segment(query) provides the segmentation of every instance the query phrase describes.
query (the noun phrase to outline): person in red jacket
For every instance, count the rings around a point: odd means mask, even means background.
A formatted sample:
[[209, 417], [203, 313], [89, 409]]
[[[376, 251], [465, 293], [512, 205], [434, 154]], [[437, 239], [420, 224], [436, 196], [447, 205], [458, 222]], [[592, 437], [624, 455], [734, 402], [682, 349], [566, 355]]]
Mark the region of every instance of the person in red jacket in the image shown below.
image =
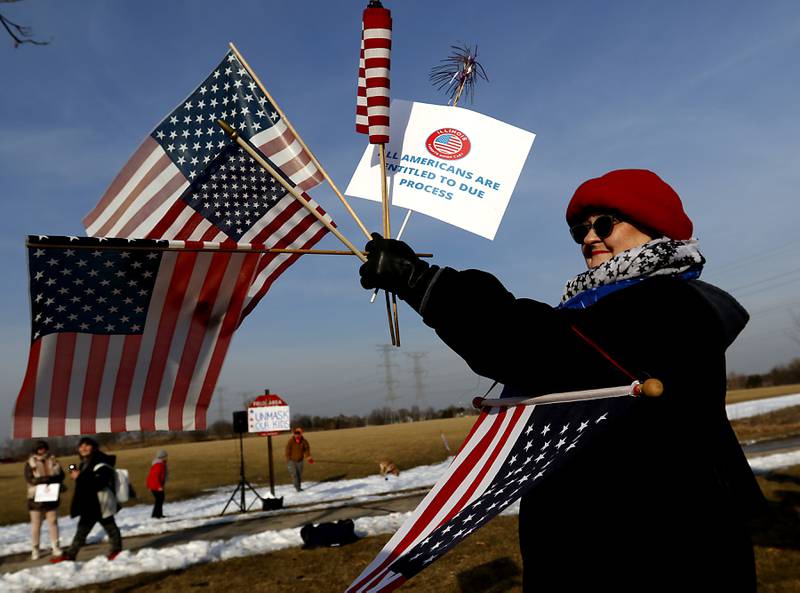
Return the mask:
[[151, 465], [147, 478], [146, 486], [151, 492], [155, 500], [151, 518], [164, 518], [163, 511], [163, 505], [165, 497], [165, 493], [164, 489], [167, 478], [167, 452], [163, 450], [159, 450]]

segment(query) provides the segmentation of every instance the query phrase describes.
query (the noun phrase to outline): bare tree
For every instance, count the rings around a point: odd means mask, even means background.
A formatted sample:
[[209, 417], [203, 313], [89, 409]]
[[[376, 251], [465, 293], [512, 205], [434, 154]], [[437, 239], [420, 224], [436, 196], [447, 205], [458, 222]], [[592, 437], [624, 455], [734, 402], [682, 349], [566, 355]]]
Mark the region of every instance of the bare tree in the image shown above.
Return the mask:
[[[39, 39], [35, 39], [32, 28], [28, 26], [17, 24], [2, 14], [0, 14], [0, 22], [6, 31], [13, 40], [15, 48], [21, 45], [27, 43], [34, 45], [46, 45], [51, 42], [45, 41]], [[15, 3], [22, 0], [0, 0], [0, 3]]]

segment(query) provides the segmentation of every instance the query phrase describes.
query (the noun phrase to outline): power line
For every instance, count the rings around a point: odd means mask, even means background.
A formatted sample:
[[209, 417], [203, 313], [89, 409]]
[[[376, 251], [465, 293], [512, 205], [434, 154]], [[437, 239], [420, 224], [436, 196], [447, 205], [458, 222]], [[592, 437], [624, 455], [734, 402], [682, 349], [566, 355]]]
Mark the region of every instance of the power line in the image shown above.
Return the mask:
[[729, 289], [734, 291], [743, 289], [760, 284], [774, 280], [785, 278], [790, 275], [800, 272], [800, 267], [795, 269], [791, 270], [772, 276], [759, 280], [742, 285]]
[[705, 275], [713, 277], [744, 266], [750, 263], [764, 259], [775, 253], [782, 251], [800, 242], [800, 239], [795, 239], [783, 245], [765, 250], [737, 260], [734, 260], [717, 268], [708, 271]]

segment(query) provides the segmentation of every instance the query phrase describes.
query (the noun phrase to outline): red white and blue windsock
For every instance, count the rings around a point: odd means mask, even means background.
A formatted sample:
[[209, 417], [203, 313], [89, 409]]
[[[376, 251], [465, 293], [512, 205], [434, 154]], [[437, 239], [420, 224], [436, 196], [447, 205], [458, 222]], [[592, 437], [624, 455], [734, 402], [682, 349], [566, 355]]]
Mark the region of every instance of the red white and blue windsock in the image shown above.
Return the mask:
[[362, 25], [362, 39], [359, 64], [356, 123], [356, 132], [368, 134], [370, 144], [386, 144], [389, 140], [389, 131], [390, 81], [389, 77], [391, 44], [391, 12], [382, 6], [379, 1], [372, 0], [364, 11]]

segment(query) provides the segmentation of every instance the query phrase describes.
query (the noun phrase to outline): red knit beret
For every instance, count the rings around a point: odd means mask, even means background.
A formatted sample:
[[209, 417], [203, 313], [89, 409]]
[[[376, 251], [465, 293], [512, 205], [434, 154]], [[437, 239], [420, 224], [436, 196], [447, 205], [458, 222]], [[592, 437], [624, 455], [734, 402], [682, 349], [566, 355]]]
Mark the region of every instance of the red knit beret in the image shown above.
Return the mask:
[[694, 226], [684, 211], [682, 203], [677, 193], [655, 173], [642, 169], [622, 169], [609, 172], [600, 177], [587, 180], [578, 187], [569, 203], [566, 213], [567, 222], [571, 226], [582, 222], [581, 217], [591, 211], [615, 211], [628, 221], [667, 237], [678, 240], [685, 240], [691, 238]]

